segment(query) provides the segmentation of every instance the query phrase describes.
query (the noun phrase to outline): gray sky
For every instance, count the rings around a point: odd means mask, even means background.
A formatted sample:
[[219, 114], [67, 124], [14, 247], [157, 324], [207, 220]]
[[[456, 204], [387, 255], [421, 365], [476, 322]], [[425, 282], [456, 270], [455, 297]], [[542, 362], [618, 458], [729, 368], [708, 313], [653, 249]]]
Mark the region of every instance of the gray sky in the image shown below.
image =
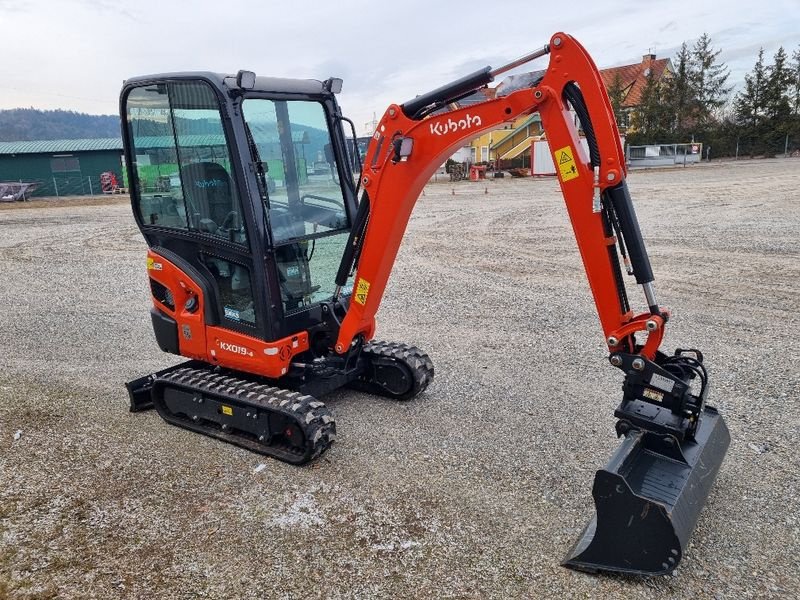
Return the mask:
[[600, 68], [639, 61], [650, 47], [660, 56], [672, 56], [682, 41], [692, 42], [706, 30], [731, 70], [731, 83], [741, 84], [744, 74], [753, 67], [759, 47], [763, 45], [769, 59], [780, 44], [790, 53], [800, 45], [800, 0], [678, 0], [647, 2], [609, 0], [553, 2], [507, 0], [442, 2], [414, 0], [399, 2], [344, 0], [292, 2], [285, 0], [114, 1], [108, 0], [0, 0], [0, 108], [26, 107], [71, 109], [96, 114], [117, 113], [117, 95], [123, 78], [141, 74], [182, 70], [210, 70], [233, 72], [243, 67], [263, 75], [322, 78], [335, 75], [345, 80], [340, 102], [360, 131], [375, 111], [379, 116], [390, 102], [401, 102], [488, 64], [496, 67], [543, 44], [558, 29], [571, 34], [584, 44]]

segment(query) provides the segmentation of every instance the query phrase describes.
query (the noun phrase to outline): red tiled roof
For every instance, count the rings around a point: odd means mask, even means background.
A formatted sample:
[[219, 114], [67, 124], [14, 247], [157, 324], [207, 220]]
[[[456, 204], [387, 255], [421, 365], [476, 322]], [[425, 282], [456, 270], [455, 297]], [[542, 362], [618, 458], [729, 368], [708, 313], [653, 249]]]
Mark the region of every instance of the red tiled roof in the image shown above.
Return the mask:
[[637, 106], [640, 100], [643, 89], [646, 83], [646, 76], [645, 71], [650, 68], [655, 78], [660, 79], [668, 68], [669, 59], [655, 59], [653, 55], [645, 55], [641, 63], [603, 69], [599, 72], [607, 90], [612, 86], [617, 75], [622, 85], [624, 96], [622, 108], [631, 108]]
[[464, 107], [483, 102], [487, 100], [494, 99], [496, 94], [496, 89], [485, 87], [484, 88], [480, 88], [469, 95], [457, 101], [456, 103], [458, 107]]

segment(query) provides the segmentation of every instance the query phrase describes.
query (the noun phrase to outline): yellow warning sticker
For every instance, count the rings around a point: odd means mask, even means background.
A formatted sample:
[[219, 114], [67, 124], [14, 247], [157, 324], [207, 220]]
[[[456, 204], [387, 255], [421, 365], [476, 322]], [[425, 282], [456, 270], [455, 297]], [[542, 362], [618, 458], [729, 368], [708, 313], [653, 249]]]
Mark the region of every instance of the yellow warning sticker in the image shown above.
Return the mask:
[[579, 177], [579, 172], [573, 157], [573, 153], [570, 145], [554, 151], [555, 162], [557, 165], [560, 177], [563, 182], [566, 182], [575, 178]]
[[164, 268], [163, 267], [162, 263], [156, 262], [155, 262], [153, 258], [148, 257], [147, 260], [147, 269], [150, 270], [156, 270], [160, 271]]
[[231, 416], [233, 415], [233, 408], [222, 404], [221, 409], [222, 413], [226, 415]]
[[359, 304], [364, 305], [366, 301], [369, 291], [370, 283], [363, 279], [364, 278], [359, 278], [354, 297], [355, 302]]

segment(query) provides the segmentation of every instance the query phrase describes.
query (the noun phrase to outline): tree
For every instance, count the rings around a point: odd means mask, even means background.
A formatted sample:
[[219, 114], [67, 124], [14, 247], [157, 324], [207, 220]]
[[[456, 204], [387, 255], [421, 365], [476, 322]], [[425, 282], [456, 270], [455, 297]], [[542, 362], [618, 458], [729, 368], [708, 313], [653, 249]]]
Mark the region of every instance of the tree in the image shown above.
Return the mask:
[[790, 66], [790, 83], [788, 91], [788, 98], [790, 103], [791, 113], [789, 128], [787, 133], [791, 138], [795, 147], [800, 149], [800, 47], [794, 51], [792, 58], [792, 62]]
[[792, 111], [792, 114], [796, 116], [800, 116], [800, 47], [792, 53], [793, 62], [791, 66], [791, 75], [792, 79], [789, 92]]
[[745, 75], [745, 90], [737, 95], [734, 105], [735, 117], [738, 124], [748, 127], [753, 131], [757, 128], [765, 113], [766, 91], [768, 74], [764, 64], [764, 51], [761, 47], [755, 66], [752, 71]]
[[713, 50], [710, 36], [705, 32], [696, 42], [692, 50], [692, 66], [693, 72], [697, 124], [702, 127], [711, 121], [716, 111], [725, 103], [726, 99], [732, 88], [724, 86], [729, 76], [728, 67], [723, 63], [717, 63], [721, 50]]
[[615, 71], [613, 79], [607, 91], [618, 126], [627, 125], [626, 120], [622, 107], [625, 97], [623, 82], [618, 71]]
[[104, 138], [118, 137], [120, 133], [120, 123], [119, 116], [111, 115], [90, 115], [73, 111], [57, 110], [39, 110], [32, 108], [15, 108], [17, 109], [0, 110], [0, 141], [50, 140], [57, 139], [77, 139], [93, 137]]
[[773, 64], [767, 68], [767, 76], [764, 94], [765, 115], [777, 124], [786, 120], [791, 113], [789, 98], [789, 90], [792, 83], [792, 71], [788, 63], [788, 57], [783, 47], [779, 47], [773, 58]]
[[696, 100], [696, 93], [694, 87], [695, 74], [692, 68], [692, 55], [684, 41], [674, 61], [676, 66], [674, 75], [669, 78], [665, 86], [665, 97], [669, 106], [671, 121], [671, 130], [676, 133], [681, 134], [685, 128], [693, 111]]
[[639, 100], [639, 104], [634, 112], [632, 126], [637, 132], [642, 134], [648, 139], [655, 141], [657, 137], [667, 131], [670, 117], [668, 110], [663, 101], [663, 88], [651, 70], [646, 76], [645, 83]]

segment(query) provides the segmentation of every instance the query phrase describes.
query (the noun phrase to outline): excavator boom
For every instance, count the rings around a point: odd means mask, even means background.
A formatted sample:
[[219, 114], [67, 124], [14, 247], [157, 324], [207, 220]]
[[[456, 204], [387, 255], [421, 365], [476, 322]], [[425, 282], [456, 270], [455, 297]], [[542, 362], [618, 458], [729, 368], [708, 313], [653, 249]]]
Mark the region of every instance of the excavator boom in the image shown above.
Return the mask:
[[[539, 112], [613, 366], [626, 372], [624, 397], [616, 411], [618, 435], [627, 438], [606, 468], [597, 472], [594, 487], [597, 514], [563, 564], [581, 570], [654, 574], [672, 571], [680, 559], [729, 445], [729, 432], [717, 411], [705, 405], [708, 377], [701, 352], [680, 350], [670, 357], [660, 351], [669, 313], [658, 305], [653, 284], [654, 277], [627, 185], [624, 155], [611, 104], [595, 64], [582, 46], [568, 34], [556, 33], [545, 47], [498, 69], [488, 67], [401, 105], [392, 104], [381, 118], [367, 152], [361, 178], [364, 193], [337, 282], [341, 286], [356, 263], [353, 297], [338, 334], [335, 351], [346, 354], [361, 339], [372, 338], [378, 309], [413, 206], [435, 169], [468, 140], [521, 116]], [[441, 108], [491, 82], [497, 75], [549, 53], [548, 70], [523, 76], [498, 86], [496, 98], [441, 113]], [[624, 283], [621, 262], [642, 288], [645, 310], [634, 314]], [[587, 138], [588, 156], [580, 142], [581, 133]]]

